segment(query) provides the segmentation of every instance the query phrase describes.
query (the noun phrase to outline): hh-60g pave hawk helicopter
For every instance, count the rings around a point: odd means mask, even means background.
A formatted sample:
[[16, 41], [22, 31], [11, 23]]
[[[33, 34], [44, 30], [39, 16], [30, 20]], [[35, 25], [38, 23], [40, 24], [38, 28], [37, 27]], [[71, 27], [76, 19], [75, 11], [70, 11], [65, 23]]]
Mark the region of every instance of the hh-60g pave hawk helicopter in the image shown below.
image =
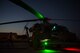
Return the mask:
[[[28, 42], [30, 46], [35, 48], [36, 49], [40, 49], [38, 50], [43, 49], [45, 50], [43, 51], [47, 53], [48, 52], [52, 52], [52, 53], [55, 51], [49, 49], [54, 49], [64, 51], [68, 52], [66, 51], [68, 50], [69, 51], [70, 50], [76, 52], [80, 52], [80, 49], [78, 49], [79, 47], [79, 43], [77, 42], [79, 42], [76, 37], [76, 34], [71, 32], [67, 29], [67, 27], [60, 25], [59, 25], [55, 23], [49, 23], [48, 19], [49, 20], [58, 20], [56, 19], [50, 19], [44, 16], [40, 13], [35, 10], [28, 5], [23, 2], [24, 1], [18, 0], [9, 0], [12, 2], [21, 7], [35, 15], [38, 19], [28, 20], [13, 21], [11, 22], [0, 23], [0, 25], [9, 24], [15, 23], [28, 22], [39, 21], [43, 21], [41, 23], [37, 23], [35, 24], [30, 28], [29, 29], [26, 25], [25, 27], [26, 31], [27, 34], [26, 34]], [[28, 33], [32, 32], [32, 36], [30, 38], [29, 35]]]

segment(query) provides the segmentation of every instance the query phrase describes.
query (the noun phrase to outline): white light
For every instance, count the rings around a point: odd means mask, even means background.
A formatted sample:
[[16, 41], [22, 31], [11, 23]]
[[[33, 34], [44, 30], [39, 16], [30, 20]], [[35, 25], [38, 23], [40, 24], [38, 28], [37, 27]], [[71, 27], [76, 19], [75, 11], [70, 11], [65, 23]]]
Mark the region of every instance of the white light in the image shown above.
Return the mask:
[[50, 40], [48, 39], [45, 39], [43, 40], [40, 41], [43, 42]]
[[56, 26], [55, 26], [51, 29], [54, 30], [55, 30]]

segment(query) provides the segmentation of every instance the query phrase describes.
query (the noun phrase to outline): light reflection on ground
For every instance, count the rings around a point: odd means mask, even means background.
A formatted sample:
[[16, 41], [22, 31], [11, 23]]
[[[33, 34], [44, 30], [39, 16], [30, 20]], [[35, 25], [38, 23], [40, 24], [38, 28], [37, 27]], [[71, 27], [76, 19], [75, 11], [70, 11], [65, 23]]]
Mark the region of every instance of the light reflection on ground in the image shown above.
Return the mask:
[[45, 49], [43, 50], [39, 50], [38, 53], [59, 53], [61, 52], [57, 50], [53, 50]]

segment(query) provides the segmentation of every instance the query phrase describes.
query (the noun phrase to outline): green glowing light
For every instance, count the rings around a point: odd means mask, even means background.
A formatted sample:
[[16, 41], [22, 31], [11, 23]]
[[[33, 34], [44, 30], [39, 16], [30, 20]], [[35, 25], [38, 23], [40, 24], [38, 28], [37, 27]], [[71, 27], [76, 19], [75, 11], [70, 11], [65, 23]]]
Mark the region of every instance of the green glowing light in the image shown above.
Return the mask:
[[45, 18], [41, 13], [37, 12], [36, 13], [35, 15], [40, 19], [44, 19]]
[[48, 44], [48, 39], [45, 39], [41, 41], [43, 46], [47, 46]]
[[61, 52], [57, 50], [53, 50], [45, 49], [43, 50], [38, 51], [41, 53], [56, 53]]
[[57, 51], [45, 49], [43, 52], [49, 53], [50, 52], [55, 52]]
[[30, 12], [38, 18], [40, 19], [44, 19], [45, 17], [40, 13], [31, 7], [27, 4], [20, 0], [9, 0], [12, 2], [19, 6], [20, 6], [26, 10]]
[[48, 45], [48, 43], [46, 42], [44, 42], [44, 45]]

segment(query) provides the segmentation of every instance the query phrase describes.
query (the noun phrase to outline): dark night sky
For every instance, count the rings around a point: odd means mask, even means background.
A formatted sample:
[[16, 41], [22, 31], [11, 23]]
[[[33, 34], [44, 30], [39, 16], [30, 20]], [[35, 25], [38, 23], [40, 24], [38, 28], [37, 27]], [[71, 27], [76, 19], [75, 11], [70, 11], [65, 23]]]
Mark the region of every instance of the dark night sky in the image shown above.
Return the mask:
[[[56, 19], [54, 18], [59, 19], [57, 18], [62, 19], [80, 19], [80, 14], [79, 16], [80, 13], [79, 2], [80, 4], [79, 0], [22, 0], [33, 8], [40, 12], [44, 15], [49, 18], [53, 18]], [[0, 23], [4, 22], [13, 21], [19, 20], [32, 19], [36, 19], [36, 17], [32, 14], [24, 9], [12, 3], [8, 0], [0, 0]], [[23, 34], [24, 30], [23, 31], [24, 27], [24, 25], [27, 23], [17, 23], [19, 24], [15, 24], [1, 25], [0, 28], [0, 32], [17, 32], [19, 34]], [[75, 22], [69, 21], [64, 21], [54, 20], [54, 22], [52, 21], [54, 23], [56, 23], [60, 25], [67, 26], [65, 27], [69, 28], [69, 30], [78, 34], [79, 36], [80, 32], [79, 34], [80, 30], [80, 21], [73, 21]], [[29, 24], [28, 22], [28, 27], [32, 26], [34, 23], [37, 23], [35, 22], [30, 22]]]

